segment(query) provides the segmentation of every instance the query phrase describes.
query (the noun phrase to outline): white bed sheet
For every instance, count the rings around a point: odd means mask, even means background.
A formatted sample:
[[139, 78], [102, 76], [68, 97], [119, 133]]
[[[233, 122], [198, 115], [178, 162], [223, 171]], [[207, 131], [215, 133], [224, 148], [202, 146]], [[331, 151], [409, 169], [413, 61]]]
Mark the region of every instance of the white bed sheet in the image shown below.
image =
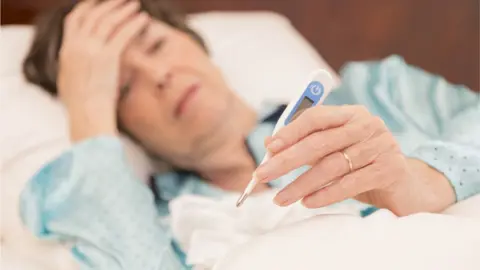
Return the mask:
[[242, 208], [235, 208], [236, 197], [226, 198], [219, 201], [195, 196], [185, 196], [175, 199], [171, 207], [173, 232], [181, 247], [187, 251], [187, 262], [194, 264], [196, 269], [207, 270], [273, 269], [278, 270], [301, 269], [370, 269], [480, 269], [480, 206], [480, 194], [453, 206], [439, 214], [421, 213], [405, 217], [397, 217], [389, 210], [380, 210], [366, 218], [360, 218], [359, 213], [360, 205], [345, 203], [324, 209], [305, 209], [299, 203], [287, 208], [279, 208], [271, 202], [275, 192], [252, 197]]
[[442, 215], [420, 214], [398, 219], [391, 216], [389, 212], [380, 211], [365, 219], [358, 219], [346, 216], [320, 216], [260, 237], [226, 255], [213, 270], [239, 270], [247, 269], [251, 270], [270, 269], [281, 270], [304, 269], [325, 269], [346, 270], [357, 269], [380, 270], [386, 269], [393, 270], [449, 270], [453, 269], [472, 270], [480, 270], [480, 260], [479, 256], [480, 244], [480, 220]]

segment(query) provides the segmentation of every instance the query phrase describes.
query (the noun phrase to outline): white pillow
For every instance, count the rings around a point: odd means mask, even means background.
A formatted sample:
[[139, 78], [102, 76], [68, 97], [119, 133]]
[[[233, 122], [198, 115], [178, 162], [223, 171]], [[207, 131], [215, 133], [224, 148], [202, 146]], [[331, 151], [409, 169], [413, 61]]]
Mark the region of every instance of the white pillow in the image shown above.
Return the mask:
[[288, 103], [300, 89], [311, 72], [316, 69], [322, 68], [331, 72], [338, 85], [340, 79], [336, 73], [315, 50], [311, 44], [295, 29], [287, 18], [275, 12], [214, 12], [192, 15], [190, 18], [191, 26], [206, 39], [207, 46], [211, 49], [213, 61], [217, 63], [232, 87], [254, 108], [259, 109], [263, 101], [279, 102]]
[[8, 76], [20, 76], [22, 71], [21, 68], [23, 59], [29, 48], [31, 39], [33, 38], [33, 29], [29, 26], [7, 25], [2, 25], [0, 33], [0, 59], [3, 59], [0, 62], [0, 77], [2, 80]]

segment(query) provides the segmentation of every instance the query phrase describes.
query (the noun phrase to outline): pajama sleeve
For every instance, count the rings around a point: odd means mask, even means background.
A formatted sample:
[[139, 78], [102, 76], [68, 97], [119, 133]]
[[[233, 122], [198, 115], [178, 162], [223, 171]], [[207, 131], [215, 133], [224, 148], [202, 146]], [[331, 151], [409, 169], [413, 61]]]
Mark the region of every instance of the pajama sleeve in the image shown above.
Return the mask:
[[442, 123], [446, 129], [441, 138], [429, 140], [423, 143], [417, 147], [414, 151], [409, 154], [410, 157], [422, 160], [445, 175], [449, 180], [455, 191], [457, 201], [461, 201], [480, 193], [480, 108], [477, 106], [466, 109], [458, 115]]
[[74, 257], [79, 261], [80, 269], [143, 270], [184, 269], [171, 247], [171, 239], [159, 224], [157, 211], [151, 191], [142, 183], [136, 180], [133, 172], [127, 163], [123, 147], [120, 140], [114, 137], [100, 137], [81, 142], [41, 169], [30, 181], [22, 194], [21, 201], [22, 218], [27, 227], [39, 238], [57, 240], [69, 246]]
[[342, 86], [329, 96], [329, 102], [333, 104], [343, 103], [362, 104], [366, 105], [372, 113], [381, 117], [400, 143], [403, 151], [409, 157], [421, 160], [441, 172], [447, 177], [455, 191], [457, 202], [466, 199], [480, 192], [480, 95], [463, 86], [451, 84], [443, 78], [406, 64], [404, 60], [396, 55], [382, 61], [353, 63], [345, 67], [342, 72]]

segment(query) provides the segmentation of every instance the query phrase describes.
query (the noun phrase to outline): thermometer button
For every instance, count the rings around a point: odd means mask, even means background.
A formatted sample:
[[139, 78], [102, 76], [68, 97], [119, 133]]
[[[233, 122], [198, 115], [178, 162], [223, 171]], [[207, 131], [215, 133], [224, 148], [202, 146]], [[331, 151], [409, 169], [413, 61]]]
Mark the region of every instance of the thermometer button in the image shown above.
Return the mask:
[[309, 86], [310, 92], [314, 95], [319, 95], [323, 94], [324, 88], [322, 84], [318, 82], [312, 82]]

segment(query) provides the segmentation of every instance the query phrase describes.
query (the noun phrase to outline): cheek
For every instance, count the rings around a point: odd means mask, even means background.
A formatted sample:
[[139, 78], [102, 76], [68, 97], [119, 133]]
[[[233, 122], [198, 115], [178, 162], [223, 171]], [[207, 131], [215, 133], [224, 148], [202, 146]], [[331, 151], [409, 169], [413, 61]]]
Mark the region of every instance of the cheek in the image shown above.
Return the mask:
[[125, 99], [120, 102], [119, 107], [119, 119], [123, 128], [136, 137], [141, 140], [148, 140], [151, 133], [155, 133], [157, 129], [167, 125], [166, 113], [162, 110], [166, 106], [159, 104], [159, 100], [145, 93], [130, 93]]

